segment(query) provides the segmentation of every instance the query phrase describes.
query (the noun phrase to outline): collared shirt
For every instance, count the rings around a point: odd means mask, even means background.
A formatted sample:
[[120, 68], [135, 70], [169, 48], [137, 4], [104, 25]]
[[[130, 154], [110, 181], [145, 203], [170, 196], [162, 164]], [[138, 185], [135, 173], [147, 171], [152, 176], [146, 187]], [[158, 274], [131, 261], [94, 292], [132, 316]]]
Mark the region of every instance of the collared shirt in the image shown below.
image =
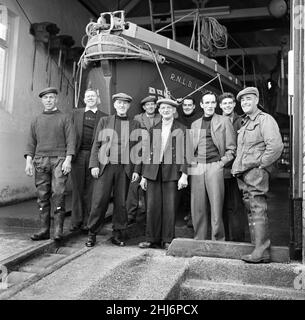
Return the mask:
[[91, 112], [96, 113], [98, 110], [98, 108], [96, 107], [92, 109], [93, 108], [86, 107], [85, 110], [85, 112], [89, 111], [93, 111]]
[[162, 163], [162, 160], [165, 148], [171, 131], [171, 129], [174, 119], [170, 119], [172, 120], [162, 120], [162, 130], [161, 137], [162, 141], [161, 142], [161, 147], [160, 160]]

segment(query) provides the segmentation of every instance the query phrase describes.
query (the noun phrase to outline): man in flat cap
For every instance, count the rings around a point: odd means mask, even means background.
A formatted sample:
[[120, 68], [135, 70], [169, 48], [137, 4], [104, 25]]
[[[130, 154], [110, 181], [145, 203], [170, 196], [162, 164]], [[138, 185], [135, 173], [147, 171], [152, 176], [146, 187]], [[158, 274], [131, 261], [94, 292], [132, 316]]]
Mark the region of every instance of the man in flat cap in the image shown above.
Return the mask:
[[96, 235], [104, 223], [104, 219], [110, 200], [113, 190], [113, 211], [112, 215], [113, 233], [111, 240], [112, 243], [119, 246], [125, 246], [125, 233], [128, 221], [127, 217], [126, 200], [128, 188], [132, 175], [134, 166], [130, 151], [136, 143], [131, 134], [137, 129], [141, 132], [138, 122], [133, 120], [128, 119], [127, 114], [132, 98], [128, 95], [124, 93], [120, 93], [112, 95], [113, 104], [116, 114], [100, 118], [97, 128], [90, 156], [89, 167], [94, 180], [91, 208], [87, 225], [89, 230], [86, 246], [91, 247], [95, 245], [96, 241]]
[[[134, 116], [134, 120], [139, 122], [141, 129], [146, 130], [147, 132], [161, 121], [161, 117], [159, 113], [156, 113], [157, 104], [156, 103], [157, 100], [155, 96], [147, 96], [141, 101], [141, 105], [144, 111], [143, 113]], [[135, 180], [130, 183], [127, 200], [127, 208], [129, 224], [135, 222], [139, 208], [139, 199], [142, 203], [142, 212], [145, 213], [145, 196], [143, 190], [139, 185], [140, 179]]]
[[139, 248], [153, 248], [161, 246], [166, 250], [175, 236], [175, 215], [177, 208], [177, 200], [178, 190], [184, 188], [188, 185], [187, 176], [187, 167], [185, 151], [185, 132], [186, 128], [174, 118], [178, 104], [174, 101], [170, 99], [160, 99], [157, 103], [159, 106], [159, 112], [162, 118], [160, 122], [150, 130], [150, 138], [142, 143], [149, 142], [149, 146], [145, 146], [150, 150], [149, 158], [147, 162], [145, 158], [141, 166], [136, 166], [135, 171], [142, 176], [140, 184], [142, 189], [146, 191], [147, 199], [146, 241], [139, 244]]
[[191, 184], [191, 208], [194, 231], [194, 239], [199, 240], [204, 240], [208, 239], [208, 205], [210, 205], [211, 219], [211, 232], [212, 240], [225, 241], [225, 235], [222, 215], [224, 196], [224, 176], [225, 166], [229, 165], [233, 160], [236, 152], [236, 136], [231, 121], [226, 117], [216, 114], [215, 111], [217, 104], [217, 96], [212, 92], [209, 91], [203, 94], [200, 105], [204, 112], [203, 117], [195, 121], [191, 127], [191, 134], [193, 138], [193, 142], [194, 158], [192, 167]]
[[106, 116], [107, 115], [98, 109], [99, 99], [97, 91], [93, 88], [89, 88], [85, 91], [84, 98], [85, 108], [79, 108], [74, 110], [72, 119], [74, 124], [76, 135], [76, 141], [75, 156], [72, 161], [72, 169], [71, 173], [72, 181], [72, 205], [71, 226], [70, 231], [74, 231], [81, 230], [87, 233], [87, 222], [90, 210], [92, 193], [92, 186], [93, 178], [89, 169], [89, 159], [97, 125], [101, 117]]
[[31, 236], [32, 241], [50, 239], [50, 213], [51, 207], [50, 198], [52, 197], [54, 208], [54, 240], [61, 240], [62, 236], [65, 212], [65, 197], [66, 183], [68, 175], [71, 170], [71, 159], [75, 152], [75, 134], [72, 122], [71, 117], [60, 111], [57, 107], [58, 101], [57, 96], [58, 92], [56, 88], [50, 87], [40, 92], [39, 96], [44, 107], [44, 111], [32, 121], [25, 153], [26, 163], [25, 171], [28, 176], [32, 176], [35, 172], [35, 183], [37, 190], [41, 230]]
[[272, 168], [272, 164], [280, 157], [283, 149], [283, 144], [279, 128], [274, 118], [268, 114], [258, 109], [259, 97], [259, 90], [255, 87], [248, 87], [238, 93], [237, 98], [241, 103], [241, 107], [246, 115], [243, 125], [239, 131], [238, 135], [237, 150], [237, 155], [232, 167], [232, 174], [238, 177], [238, 184], [243, 193], [243, 200], [248, 212], [248, 219], [251, 238], [251, 242], [255, 245], [254, 251], [249, 255], [242, 256], [242, 260], [249, 263], [265, 263], [270, 261], [270, 239], [268, 227], [268, 223], [266, 194], [269, 189], [269, 176]]

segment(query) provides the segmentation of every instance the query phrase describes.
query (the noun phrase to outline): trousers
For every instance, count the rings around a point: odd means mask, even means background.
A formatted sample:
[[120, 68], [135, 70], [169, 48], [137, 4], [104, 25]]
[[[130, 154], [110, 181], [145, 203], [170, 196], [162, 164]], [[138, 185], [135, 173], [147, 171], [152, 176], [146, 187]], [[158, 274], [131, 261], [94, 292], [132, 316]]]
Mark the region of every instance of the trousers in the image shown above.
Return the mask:
[[62, 169], [62, 165], [66, 157], [60, 157], [54, 156], [50, 157], [46, 156], [42, 157], [35, 156], [33, 160], [33, 164], [35, 169], [35, 184], [37, 191], [37, 203], [40, 211], [47, 212], [45, 211], [50, 211], [51, 205], [50, 201], [52, 197], [52, 199], [55, 210], [55, 212], [65, 212], [65, 198], [66, 184], [68, 176], [63, 174]]
[[205, 164], [201, 163], [197, 163], [197, 174], [194, 170], [191, 179], [191, 211], [194, 230], [194, 239], [199, 240], [206, 240], [208, 237], [208, 226], [209, 222], [208, 215], [208, 207], [210, 203], [212, 240], [217, 240], [224, 241], [225, 239], [224, 226], [222, 216], [224, 197], [224, 181], [223, 168], [220, 163], [220, 161], [216, 162], [208, 163]]

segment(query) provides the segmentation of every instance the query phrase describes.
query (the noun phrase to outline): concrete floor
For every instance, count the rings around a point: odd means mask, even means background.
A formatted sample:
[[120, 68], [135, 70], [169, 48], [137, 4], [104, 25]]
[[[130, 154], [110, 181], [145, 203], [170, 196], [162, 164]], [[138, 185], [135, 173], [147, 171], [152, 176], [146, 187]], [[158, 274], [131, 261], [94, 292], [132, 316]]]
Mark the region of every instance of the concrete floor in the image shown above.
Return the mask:
[[[25, 202], [9, 206], [0, 207], [0, 261], [29, 247], [33, 246], [33, 242], [29, 238], [35, 228], [39, 226], [38, 219], [36, 199]], [[289, 242], [289, 210], [288, 193], [289, 181], [286, 179], [277, 179], [271, 181], [270, 191], [268, 195], [268, 210], [269, 214], [271, 238], [273, 245], [282, 246], [288, 246]], [[185, 212], [180, 210], [177, 214], [176, 229], [176, 237], [192, 238], [193, 233], [191, 228], [187, 228], [184, 221]], [[67, 196], [67, 209], [71, 208], [71, 196]], [[70, 223], [69, 216], [65, 222], [65, 228], [69, 229]], [[140, 239], [134, 240], [130, 239], [130, 244], [134, 244]], [[247, 239], [249, 242], [249, 233], [246, 225]], [[128, 235], [132, 237], [132, 232]]]

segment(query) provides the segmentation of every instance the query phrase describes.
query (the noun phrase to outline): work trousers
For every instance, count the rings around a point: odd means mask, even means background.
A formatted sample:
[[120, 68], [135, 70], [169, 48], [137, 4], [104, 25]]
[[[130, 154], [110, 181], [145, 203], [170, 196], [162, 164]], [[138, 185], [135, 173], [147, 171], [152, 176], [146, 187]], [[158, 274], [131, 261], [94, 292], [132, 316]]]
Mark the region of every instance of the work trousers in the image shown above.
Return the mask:
[[76, 158], [72, 163], [72, 169], [71, 173], [72, 183], [72, 216], [71, 223], [73, 227], [87, 226], [88, 217], [90, 212], [91, 204], [93, 182], [93, 178], [91, 174], [91, 170], [89, 168], [90, 151], [84, 150], [80, 150]]
[[155, 243], [170, 243], [173, 239], [175, 235], [175, 214], [177, 207], [177, 181], [162, 181], [162, 165], [160, 165], [156, 181], [147, 179], [147, 209], [146, 232], [146, 237], [147, 241]]
[[194, 232], [194, 239], [199, 240], [206, 240], [208, 237], [208, 225], [209, 221], [208, 216], [208, 206], [210, 202], [212, 240], [217, 240], [224, 241], [225, 239], [224, 226], [222, 216], [224, 197], [224, 182], [223, 167], [220, 161], [204, 164], [199, 162], [193, 170], [193, 173], [191, 179], [191, 209]]
[[242, 190], [243, 196], [243, 200], [246, 208], [248, 212], [248, 220], [251, 238], [251, 242], [254, 242], [254, 230], [253, 225], [255, 225], [256, 221], [264, 222], [268, 226], [267, 206], [267, 202], [266, 195], [269, 189], [269, 173], [264, 169], [254, 168], [248, 171], [247, 171], [238, 177], [238, 187]]
[[238, 186], [237, 179], [234, 177], [224, 179], [225, 187], [225, 192], [223, 212], [223, 217], [225, 232], [225, 237], [227, 241], [236, 241], [241, 242], [245, 240], [246, 213], [243, 204], [241, 192]]
[[113, 190], [113, 208], [112, 221], [114, 234], [117, 231], [125, 230], [127, 226], [127, 220], [126, 199], [130, 180], [127, 175], [122, 164], [108, 164], [104, 169], [103, 173], [98, 179], [94, 179], [92, 198], [91, 209], [88, 221], [89, 234], [96, 234], [103, 225], [105, 216], [110, 202], [112, 192]]
[[52, 199], [55, 213], [60, 212], [65, 212], [65, 198], [66, 184], [68, 176], [63, 174], [62, 169], [62, 165], [66, 157], [61, 157], [53, 156], [49, 157], [47, 156], [41, 157], [35, 156], [33, 160], [33, 164], [35, 169], [35, 185], [37, 189], [37, 194], [38, 198], [37, 201], [40, 212], [50, 212], [51, 204], [50, 200]]

